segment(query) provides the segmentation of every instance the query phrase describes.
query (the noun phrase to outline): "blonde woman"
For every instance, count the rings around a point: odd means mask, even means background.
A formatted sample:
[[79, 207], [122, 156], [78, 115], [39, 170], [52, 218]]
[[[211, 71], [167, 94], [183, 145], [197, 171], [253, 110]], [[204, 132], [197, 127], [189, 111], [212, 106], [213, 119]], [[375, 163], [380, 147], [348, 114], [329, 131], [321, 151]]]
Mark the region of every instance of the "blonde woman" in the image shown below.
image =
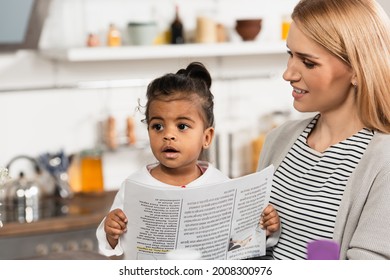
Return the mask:
[[390, 20], [381, 7], [373, 0], [301, 0], [292, 13], [293, 20], [287, 40], [289, 59], [283, 78], [292, 85], [293, 108], [301, 112], [313, 112], [315, 116], [305, 120], [291, 121], [277, 128], [268, 135], [260, 157], [259, 170], [271, 164], [275, 165], [271, 202], [277, 210], [281, 220], [281, 229], [278, 242], [267, 255], [275, 259], [305, 259], [307, 244], [314, 240], [333, 240], [340, 245], [339, 259], [390, 259], [390, 148]]

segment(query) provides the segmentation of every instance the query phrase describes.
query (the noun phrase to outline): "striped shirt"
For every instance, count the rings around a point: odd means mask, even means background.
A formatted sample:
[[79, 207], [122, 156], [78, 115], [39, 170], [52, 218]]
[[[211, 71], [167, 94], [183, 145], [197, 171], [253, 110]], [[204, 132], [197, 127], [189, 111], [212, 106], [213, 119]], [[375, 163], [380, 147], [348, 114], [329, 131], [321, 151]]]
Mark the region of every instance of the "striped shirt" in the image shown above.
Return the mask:
[[366, 148], [373, 136], [373, 132], [365, 128], [347, 139], [329, 147], [325, 152], [321, 153], [307, 146], [307, 138], [320, 116], [318, 114], [300, 135], [274, 174], [273, 184], [270, 202], [277, 210], [281, 219], [282, 231], [278, 244], [273, 249], [273, 259], [306, 259], [306, 246], [309, 241], [321, 239], [332, 239], [336, 217], [347, 181], [359, 162]]

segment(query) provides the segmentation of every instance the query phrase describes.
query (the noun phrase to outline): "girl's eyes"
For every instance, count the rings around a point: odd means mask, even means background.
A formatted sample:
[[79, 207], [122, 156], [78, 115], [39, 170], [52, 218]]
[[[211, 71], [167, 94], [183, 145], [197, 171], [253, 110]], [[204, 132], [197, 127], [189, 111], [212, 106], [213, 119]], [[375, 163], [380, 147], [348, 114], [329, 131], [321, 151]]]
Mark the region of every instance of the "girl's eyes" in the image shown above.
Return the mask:
[[179, 130], [184, 130], [189, 128], [189, 126], [185, 124], [179, 124], [178, 126]]
[[[153, 130], [160, 131], [164, 129], [164, 126], [161, 124], [152, 124], [151, 127]], [[177, 127], [179, 130], [185, 130], [189, 128], [189, 126], [185, 124], [181, 124], [177, 125]]]
[[154, 124], [150, 127], [154, 130], [159, 131], [163, 129], [163, 125], [161, 124]]

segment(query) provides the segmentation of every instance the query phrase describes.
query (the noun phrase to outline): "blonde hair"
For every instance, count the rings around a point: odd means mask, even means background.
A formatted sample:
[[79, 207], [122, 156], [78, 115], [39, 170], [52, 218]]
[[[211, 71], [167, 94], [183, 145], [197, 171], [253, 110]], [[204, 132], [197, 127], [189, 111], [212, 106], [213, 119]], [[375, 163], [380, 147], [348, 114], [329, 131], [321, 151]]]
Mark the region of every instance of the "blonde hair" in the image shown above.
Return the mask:
[[307, 36], [325, 48], [331, 53], [339, 58], [351, 67], [356, 77], [357, 85], [356, 100], [359, 116], [364, 125], [368, 128], [389, 134], [390, 130], [390, 19], [382, 8], [373, 0], [301, 0], [294, 9], [292, 17], [301, 31]]

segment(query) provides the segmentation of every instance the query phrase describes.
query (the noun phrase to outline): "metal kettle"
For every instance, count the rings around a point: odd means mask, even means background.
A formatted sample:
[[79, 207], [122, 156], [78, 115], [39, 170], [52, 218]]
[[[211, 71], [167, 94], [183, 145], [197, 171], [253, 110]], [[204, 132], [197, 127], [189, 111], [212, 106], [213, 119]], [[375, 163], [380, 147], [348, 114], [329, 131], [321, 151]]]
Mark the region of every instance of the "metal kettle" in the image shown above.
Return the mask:
[[40, 205], [42, 197], [42, 191], [37, 181], [30, 180], [26, 178], [23, 172], [20, 172], [19, 178], [9, 183], [9, 186], [6, 186], [6, 195], [7, 215], [12, 215], [13, 219], [21, 223], [37, 221], [39, 219], [39, 215]]
[[55, 190], [55, 182], [51, 175], [47, 173], [40, 168], [39, 163], [34, 158], [26, 156], [17, 156], [10, 161], [7, 166], [7, 169], [10, 170], [16, 160], [25, 159], [32, 164], [36, 176], [26, 176], [25, 172], [21, 171], [19, 173], [19, 178], [13, 179], [6, 183], [4, 187], [6, 200], [6, 208], [7, 220], [14, 220], [22, 223], [26, 222], [28, 223], [36, 221], [40, 218], [40, 214], [42, 206], [42, 200], [45, 196], [52, 195]]

